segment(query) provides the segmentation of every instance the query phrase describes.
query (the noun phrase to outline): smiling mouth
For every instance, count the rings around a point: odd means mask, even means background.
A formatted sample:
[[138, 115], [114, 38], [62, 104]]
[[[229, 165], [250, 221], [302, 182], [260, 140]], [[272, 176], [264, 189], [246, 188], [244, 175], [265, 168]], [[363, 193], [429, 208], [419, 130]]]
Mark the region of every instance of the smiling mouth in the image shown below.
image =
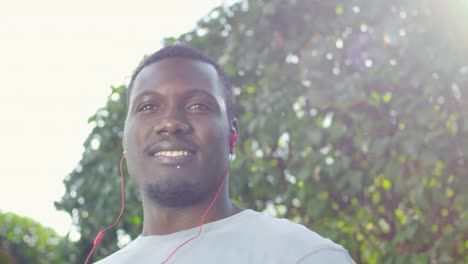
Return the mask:
[[153, 154], [153, 156], [158, 157], [158, 156], [173, 157], [178, 157], [189, 156], [193, 155], [193, 152], [185, 150], [177, 150], [173, 151], [160, 151]]

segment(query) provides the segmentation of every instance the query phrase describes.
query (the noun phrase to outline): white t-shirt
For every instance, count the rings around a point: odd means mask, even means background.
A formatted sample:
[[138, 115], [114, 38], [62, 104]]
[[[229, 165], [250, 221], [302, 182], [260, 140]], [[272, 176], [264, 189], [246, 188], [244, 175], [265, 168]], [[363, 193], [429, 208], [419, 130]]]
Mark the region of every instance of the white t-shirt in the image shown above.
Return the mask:
[[[203, 231], [199, 237], [180, 248], [170, 259], [167, 263], [186, 264], [295, 264], [314, 264], [318, 263], [335, 264], [349, 264], [354, 263], [346, 250], [341, 246], [336, 244], [301, 225], [293, 223], [288, 220], [273, 218], [252, 210], [245, 210], [230, 217], [203, 225]], [[140, 236], [123, 248], [106, 258], [95, 264], [160, 264], [181, 244], [198, 233], [199, 228], [197, 227], [167, 235], [157, 236]]]

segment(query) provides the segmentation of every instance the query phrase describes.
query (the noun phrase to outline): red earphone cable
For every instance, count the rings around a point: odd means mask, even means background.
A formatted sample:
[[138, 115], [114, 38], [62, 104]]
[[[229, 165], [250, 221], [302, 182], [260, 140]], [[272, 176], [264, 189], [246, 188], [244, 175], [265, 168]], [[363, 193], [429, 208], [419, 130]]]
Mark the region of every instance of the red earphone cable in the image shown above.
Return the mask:
[[[215, 203], [220, 194], [223, 187], [227, 178], [228, 173], [231, 163], [232, 157], [231, 155], [228, 165], [226, 169], [221, 183], [213, 199], [210, 204], [205, 210], [199, 222], [199, 229], [198, 233], [194, 236], [188, 239], [175, 248], [161, 264], [165, 264], [178, 250], [190, 242], [194, 240], [200, 236], [202, 231], [202, 226], [207, 215]], [[86, 259], [84, 264], [87, 264], [91, 256], [96, 248], [100, 242], [106, 231], [112, 228], [117, 224], [121, 217], [123, 213], [125, 205], [124, 196], [124, 184], [123, 165], [123, 161], [126, 157], [123, 155], [120, 162], [121, 187], [121, 210], [119, 214], [114, 223], [105, 228], [100, 231], [93, 242], [93, 246], [88, 255]]]
[[210, 204], [205, 210], [200, 220], [199, 225], [199, 229], [198, 233], [194, 236], [188, 239], [181, 244], [171, 252], [168, 256], [161, 264], [165, 264], [178, 250], [190, 242], [194, 240], [200, 236], [202, 231], [202, 226], [205, 219], [209, 211], [213, 206], [217, 199], [225, 183], [227, 177], [231, 162], [232, 156], [231, 156], [222, 181], [213, 199]]
[[120, 166], [121, 186], [121, 209], [119, 214], [114, 223], [105, 228], [101, 230], [100, 230], [93, 243], [93, 246], [88, 255], [85, 261], [85, 264], [87, 264], [91, 256], [103, 237], [105, 232], [110, 229], [114, 227], [119, 221], [124, 211], [125, 206], [124, 193], [124, 185], [123, 164], [123, 160], [126, 158], [123, 154], [120, 162]]

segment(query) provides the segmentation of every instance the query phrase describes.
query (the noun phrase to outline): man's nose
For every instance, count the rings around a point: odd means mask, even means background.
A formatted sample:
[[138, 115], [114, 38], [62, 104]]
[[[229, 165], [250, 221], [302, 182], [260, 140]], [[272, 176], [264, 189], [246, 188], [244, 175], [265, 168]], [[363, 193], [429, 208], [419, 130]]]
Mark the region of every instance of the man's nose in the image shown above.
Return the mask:
[[191, 128], [190, 124], [188, 123], [183, 114], [182, 114], [178, 112], [170, 112], [172, 113], [167, 113], [160, 121], [155, 124], [154, 128], [155, 132], [162, 135], [166, 135], [183, 134], [189, 132]]

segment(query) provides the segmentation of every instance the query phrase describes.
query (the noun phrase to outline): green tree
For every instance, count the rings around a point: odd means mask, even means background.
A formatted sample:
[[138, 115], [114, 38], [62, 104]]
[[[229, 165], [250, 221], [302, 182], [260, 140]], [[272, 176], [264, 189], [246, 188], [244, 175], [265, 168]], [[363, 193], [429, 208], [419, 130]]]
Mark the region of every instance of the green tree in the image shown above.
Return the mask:
[[[236, 112], [239, 119], [240, 139], [231, 171], [231, 195], [239, 204], [299, 222], [345, 246], [357, 263], [465, 263], [468, 259], [467, 193], [462, 190], [468, 188], [468, 81], [467, 30], [459, 19], [468, 15], [468, 4], [464, 1], [447, 1], [442, 8], [436, 1], [426, 0], [410, 1], [310, 1], [251, 0], [216, 8], [200, 21], [196, 29], [178, 37], [165, 39], [165, 44], [181, 42], [196, 46], [220, 62], [230, 76], [235, 88]], [[119, 183], [118, 164], [122, 150], [120, 145], [125, 114], [126, 88], [122, 86], [113, 88], [107, 104], [89, 119], [96, 126], [86, 141], [82, 160], [65, 181], [68, 190], [57, 207], [71, 214], [82, 235], [76, 254], [80, 260], [85, 257], [98, 230], [113, 222], [119, 211]], [[96, 255], [100, 258], [117, 249], [125, 236], [134, 237], [140, 233], [142, 221], [139, 196], [134, 184], [126, 184], [127, 209], [117, 228], [106, 235]]]
[[29, 218], [20, 216], [13, 213], [6, 213], [0, 212], [0, 263], [5, 264], [23, 264], [36, 263], [41, 264], [64, 263], [68, 258], [64, 257], [71, 251], [71, 243], [68, 238], [59, 236], [53, 229], [43, 226], [39, 223]]

